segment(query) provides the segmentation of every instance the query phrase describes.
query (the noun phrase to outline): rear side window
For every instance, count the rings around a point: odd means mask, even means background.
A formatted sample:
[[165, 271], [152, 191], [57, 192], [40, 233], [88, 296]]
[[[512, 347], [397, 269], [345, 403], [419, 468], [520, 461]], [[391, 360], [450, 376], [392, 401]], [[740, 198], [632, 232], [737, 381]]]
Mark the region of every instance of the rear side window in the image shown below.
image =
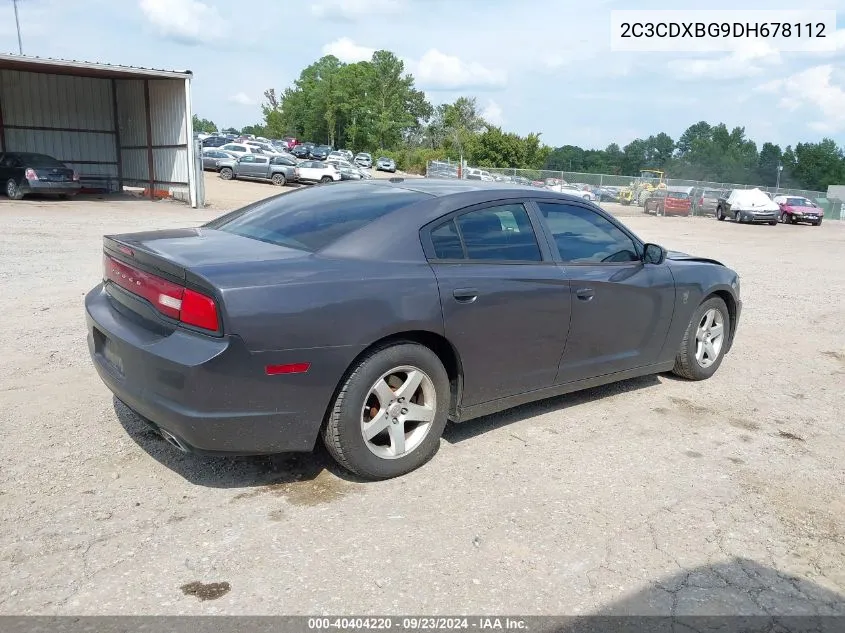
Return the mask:
[[542, 255], [535, 234], [525, 207], [520, 202], [487, 207], [464, 213], [433, 229], [430, 233], [435, 259], [466, 259], [472, 261], [494, 261], [535, 262], [542, 261]]
[[205, 228], [220, 230], [274, 244], [312, 252], [321, 250], [341, 238], [391, 212], [430, 198], [429, 194], [398, 188], [378, 186], [366, 186], [350, 188], [329, 186], [304, 189], [260, 201], [208, 223]]

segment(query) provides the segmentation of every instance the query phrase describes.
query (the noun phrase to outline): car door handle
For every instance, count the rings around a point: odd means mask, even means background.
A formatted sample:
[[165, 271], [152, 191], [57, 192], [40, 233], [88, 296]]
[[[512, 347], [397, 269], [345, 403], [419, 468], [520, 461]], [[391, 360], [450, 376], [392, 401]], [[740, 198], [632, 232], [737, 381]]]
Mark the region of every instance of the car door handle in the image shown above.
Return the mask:
[[591, 300], [594, 296], [594, 290], [591, 288], [581, 288], [576, 291], [576, 295], [580, 300], [587, 301]]
[[474, 288], [459, 288], [454, 290], [453, 291], [453, 297], [460, 303], [472, 303], [477, 299], [478, 295], [478, 290]]

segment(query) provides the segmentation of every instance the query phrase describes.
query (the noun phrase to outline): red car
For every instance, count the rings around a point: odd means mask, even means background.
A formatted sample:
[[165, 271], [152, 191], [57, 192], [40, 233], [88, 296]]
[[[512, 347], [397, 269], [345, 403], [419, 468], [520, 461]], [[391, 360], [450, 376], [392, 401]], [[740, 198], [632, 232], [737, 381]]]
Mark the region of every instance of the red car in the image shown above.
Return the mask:
[[299, 144], [299, 142], [296, 138], [292, 137], [284, 137], [283, 139], [287, 144], [289, 150], [293, 149], [295, 147]]
[[778, 196], [773, 199], [780, 206], [780, 211], [778, 219], [779, 222], [792, 224], [801, 223], [809, 223], [815, 226], [821, 225], [823, 219], [824, 211], [814, 203], [806, 198], [798, 196]]
[[657, 215], [674, 216], [689, 216], [691, 213], [691, 192], [689, 188], [678, 189], [656, 190], [644, 201], [644, 213], [648, 213], [653, 212]]

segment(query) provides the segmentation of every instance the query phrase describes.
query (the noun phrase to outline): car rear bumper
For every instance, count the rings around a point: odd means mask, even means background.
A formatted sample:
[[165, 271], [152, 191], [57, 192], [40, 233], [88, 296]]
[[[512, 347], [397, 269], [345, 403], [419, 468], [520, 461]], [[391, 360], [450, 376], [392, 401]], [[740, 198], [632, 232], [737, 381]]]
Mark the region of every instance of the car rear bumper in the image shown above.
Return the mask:
[[689, 216], [691, 213], [691, 209], [687, 208], [686, 209], [682, 209], [664, 208], [664, 216]]
[[23, 180], [20, 186], [20, 191], [25, 194], [36, 194], [40, 193], [47, 194], [59, 194], [66, 195], [78, 193], [82, 187], [80, 181], [62, 181], [56, 182], [41, 180]]
[[[324, 416], [339, 378], [356, 351], [348, 348], [333, 348], [254, 353], [249, 351], [241, 338], [232, 335], [218, 338], [178, 330], [160, 335], [127, 316], [100, 283], [85, 297], [89, 353], [100, 377], [116, 397], [155, 426], [173, 435], [188, 452], [241, 455], [312, 451]], [[268, 376], [264, 370], [267, 365], [299, 362], [312, 361], [312, 369], [305, 373]]]

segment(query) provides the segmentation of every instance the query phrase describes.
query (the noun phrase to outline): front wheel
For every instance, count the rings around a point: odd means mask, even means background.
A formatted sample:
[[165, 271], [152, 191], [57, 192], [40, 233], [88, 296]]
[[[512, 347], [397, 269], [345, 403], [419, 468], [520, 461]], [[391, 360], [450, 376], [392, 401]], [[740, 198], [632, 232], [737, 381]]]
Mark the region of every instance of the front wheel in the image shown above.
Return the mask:
[[693, 315], [676, 356], [673, 373], [689, 380], [703, 380], [713, 376], [723, 360], [730, 331], [730, 316], [725, 302], [720, 297], [711, 297], [700, 305]]
[[428, 348], [411, 342], [404, 342], [372, 351], [356, 365], [343, 384], [336, 398], [323, 431], [323, 440], [328, 450], [338, 463], [359, 476], [374, 480], [391, 478], [410, 472], [430, 460], [438, 449], [441, 435], [446, 425], [451, 395], [448, 375], [436, 354]]
[[332, 182], [332, 178], [329, 176], [325, 176], [320, 179], [321, 184], [322, 183], [328, 183]]
[[822, 223], [822, 218], [819, 218], [814, 224], [814, 226], [820, 226]]
[[718, 221], [724, 221], [726, 216], [725, 215], [723, 210], [721, 206], [718, 206], [715, 213], [716, 217]]
[[225, 180], [232, 180], [234, 176], [234, 171], [230, 168], [222, 168], [219, 173], [220, 177]]
[[280, 173], [277, 173], [272, 175], [272, 183], [277, 186], [284, 186], [286, 183], [286, 179], [284, 174]]
[[734, 218], [735, 222], [739, 223], [743, 223], [743, 217], [741, 213], [742, 212], [736, 212]]
[[768, 224], [772, 226], [776, 226], [777, 225], [777, 221], [770, 221]]

